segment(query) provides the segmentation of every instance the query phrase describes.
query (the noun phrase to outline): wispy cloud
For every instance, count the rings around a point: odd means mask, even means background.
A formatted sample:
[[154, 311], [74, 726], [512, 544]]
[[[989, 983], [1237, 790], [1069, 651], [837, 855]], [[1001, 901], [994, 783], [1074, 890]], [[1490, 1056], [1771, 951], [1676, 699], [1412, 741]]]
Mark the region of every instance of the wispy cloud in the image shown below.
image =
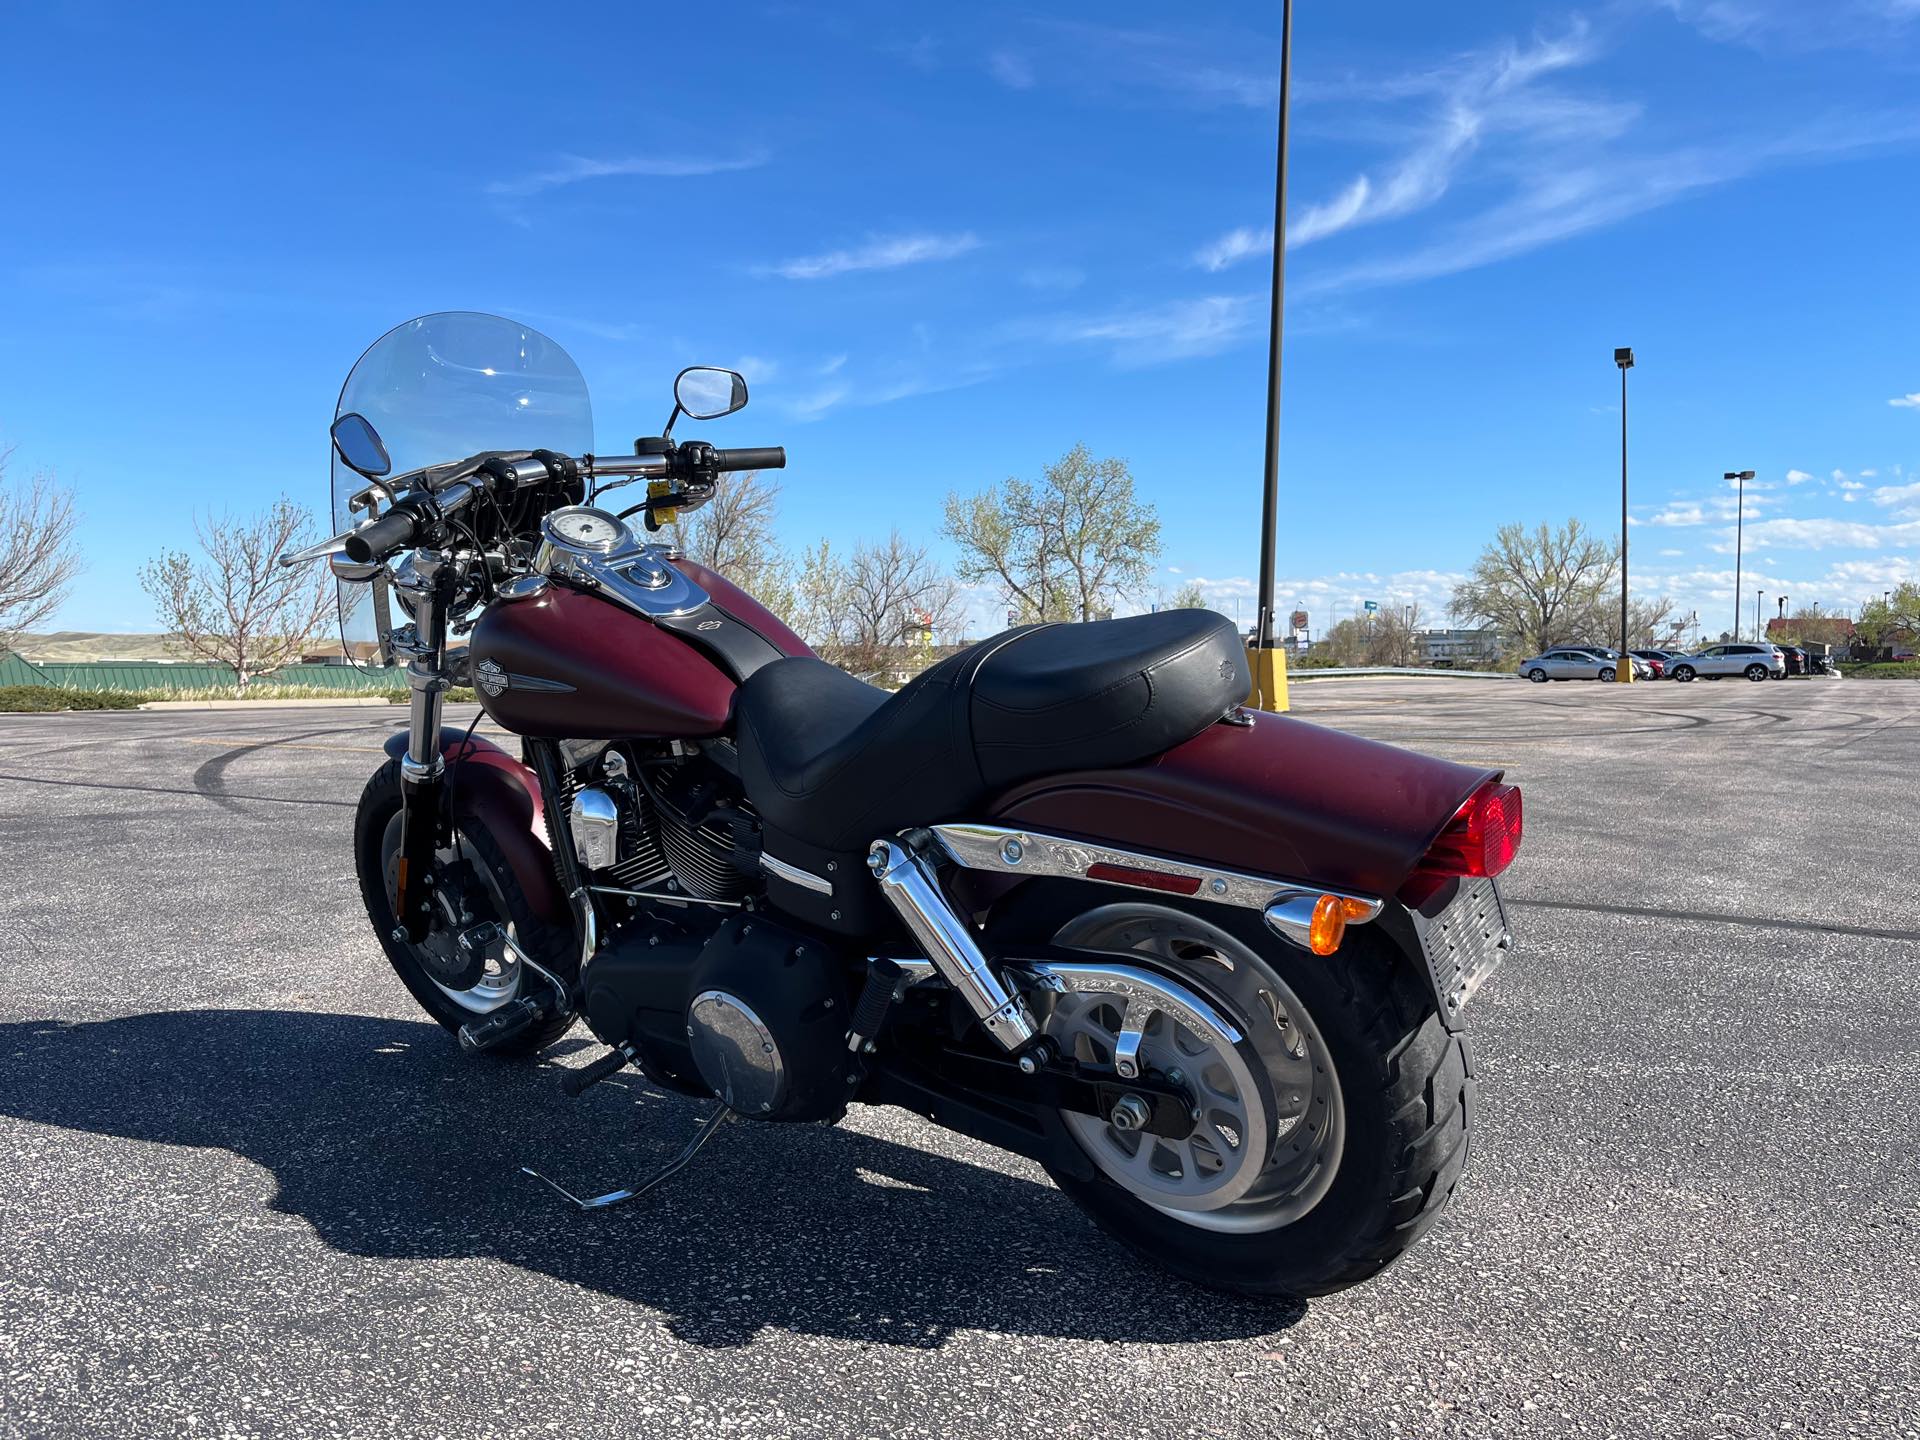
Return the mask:
[[[1769, 133], [1728, 134], [1676, 144], [1640, 138], [1642, 111], [1636, 102], [1574, 90], [1564, 78], [1603, 55], [1602, 35], [1578, 20], [1559, 36], [1505, 44], [1376, 82], [1348, 81], [1329, 93], [1363, 106], [1350, 130], [1399, 137], [1397, 153], [1302, 211], [1288, 226], [1289, 249], [1440, 208], [1448, 217], [1425, 229], [1414, 246], [1307, 272], [1293, 288], [1301, 296], [1432, 279], [1492, 264], [1637, 216], [1769, 168], [1912, 144], [1920, 138], [1920, 117], [1914, 111], [1785, 113]], [[1271, 230], [1240, 227], [1198, 248], [1190, 259], [1202, 269], [1217, 271], [1272, 250]], [[1890, 403], [1920, 409], [1920, 391]]]
[[1031, 61], [1021, 53], [1011, 50], [1003, 49], [994, 52], [989, 58], [988, 67], [993, 78], [1006, 87], [1017, 90], [1031, 90], [1036, 83], [1036, 75]]
[[1789, 469], [1785, 477], [1789, 485], [1799, 485], [1811, 481], [1815, 478], [1811, 473], [1796, 469]]
[[1145, 307], [1127, 307], [1111, 312], [1054, 317], [1017, 326], [1017, 330], [1057, 344], [1089, 343], [1109, 345], [1114, 363], [1131, 368], [1172, 360], [1215, 354], [1251, 336], [1261, 297], [1250, 295], [1204, 296]]
[[1920, 4], [1912, 0], [1826, 0], [1815, 6], [1799, 0], [1656, 0], [1660, 7], [1713, 41], [1768, 51], [1829, 49], [1882, 43], [1920, 17]]
[[563, 156], [549, 169], [491, 182], [486, 188], [488, 194], [503, 198], [525, 198], [545, 191], [590, 180], [617, 177], [684, 178], [751, 169], [767, 163], [764, 153], [753, 152], [729, 158], [646, 155], [605, 158], [570, 155]]
[[919, 233], [870, 238], [864, 245], [786, 260], [763, 268], [761, 272], [796, 280], [825, 279], [853, 272], [892, 269], [909, 265], [950, 259], [978, 248], [982, 241], [972, 232], [951, 233]]
[[1920, 391], [1890, 398], [1887, 403], [1892, 406], [1899, 408], [1911, 408], [1920, 409]]
[[[1920, 540], [1920, 520], [1889, 525], [1882, 525], [1828, 518], [1800, 518], [1785, 517], [1749, 523], [1745, 530], [1744, 545], [1750, 549], [1765, 547], [1785, 549], [1850, 549], [1875, 550], [1885, 547], [1906, 547]], [[1728, 533], [1723, 542], [1711, 547], [1722, 553], [1732, 553], [1736, 547], [1735, 537]]]
[[[1552, 90], [1540, 83], [1559, 72], [1585, 65], [1599, 54], [1599, 46], [1585, 22], [1577, 19], [1563, 35], [1521, 46], [1510, 42], [1386, 87], [1388, 99], [1419, 95], [1431, 107], [1400, 154], [1378, 170], [1360, 173], [1332, 196], [1308, 206], [1288, 225], [1288, 248], [1295, 249], [1357, 226], [1396, 219], [1428, 208], [1445, 196], [1468, 161], [1488, 137], [1515, 136], [1532, 145], [1551, 139], [1588, 145], [1621, 133], [1637, 112], [1634, 106], [1596, 101]], [[1260, 230], [1236, 229], [1200, 250], [1194, 259], [1204, 268], [1216, 271], [1249, 256], [1271, 252], [1271, 227]]]

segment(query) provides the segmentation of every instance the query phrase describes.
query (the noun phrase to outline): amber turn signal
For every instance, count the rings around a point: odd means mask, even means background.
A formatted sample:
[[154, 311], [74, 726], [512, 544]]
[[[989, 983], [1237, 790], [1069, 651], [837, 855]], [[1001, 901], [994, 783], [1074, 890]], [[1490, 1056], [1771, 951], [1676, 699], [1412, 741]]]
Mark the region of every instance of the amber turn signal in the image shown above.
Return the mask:
[[1372, 908], [1364, 901], [1324, 893], [1316, 900], [1309, 929], [1309, 947], [1314, 954], [1324, 956], [1333, 954], [1341, 945], [1348, 922], [1368, 919]]

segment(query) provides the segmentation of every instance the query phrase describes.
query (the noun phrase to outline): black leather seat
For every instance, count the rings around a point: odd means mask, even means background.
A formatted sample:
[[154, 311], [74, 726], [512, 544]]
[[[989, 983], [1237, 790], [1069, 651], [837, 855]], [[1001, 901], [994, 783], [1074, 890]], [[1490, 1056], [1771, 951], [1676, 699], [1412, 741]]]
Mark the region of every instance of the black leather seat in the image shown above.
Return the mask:
[[1062, 771], [1122, 765], [1144, 760], [1195, 736], [1247, 698], [1251, 678], [1241, 640], [1229, 619], [1205, 610], [1179, 610], [1102, 622], [1021, 627], [962, 650], [890, 694], [814, 658], [783, 658], [752, 673], [738, 693], [734, 709], [743, 784], [768, 830], [834, 853], [861, 852], [881, 833], [964, 816], [987, 799], [1023, 781]]

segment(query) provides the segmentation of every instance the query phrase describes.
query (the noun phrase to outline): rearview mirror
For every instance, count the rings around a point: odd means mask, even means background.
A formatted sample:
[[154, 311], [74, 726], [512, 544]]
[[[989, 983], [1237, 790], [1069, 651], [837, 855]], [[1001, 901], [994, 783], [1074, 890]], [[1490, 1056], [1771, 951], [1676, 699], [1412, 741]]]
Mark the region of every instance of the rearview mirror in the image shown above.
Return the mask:
[[676, 404], [683, 413], [695, 420], [712, 420], [740, 410], [748, 403], [748, 391], [744, 377], [733, 371], [711, 367], [697, 366], [684, 369], [676, 379], [674, 390]]
[[335, 451], [347, 466], [364, 477], [375, 478], [388, 474], [391, 468], [391, 460], [375, 427], [362, 415], [350, 412], [337, 418], [330, 430]]

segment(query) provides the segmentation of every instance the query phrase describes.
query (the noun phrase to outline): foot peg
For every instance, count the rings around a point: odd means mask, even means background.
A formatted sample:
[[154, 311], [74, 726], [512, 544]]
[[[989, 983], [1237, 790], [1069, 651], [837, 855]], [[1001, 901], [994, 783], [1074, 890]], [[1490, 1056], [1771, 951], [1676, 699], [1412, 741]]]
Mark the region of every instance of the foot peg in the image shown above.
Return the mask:
[[568, 1096], [576, 1098], [586, 1090], [623, 1069], [631, 1062], [633, 1057], [631, 1051], [624, 1047], [613, 1050], [584, 1068], [568, 1071], [562, 1080], [562, 1088]]
[[592, 1198], [581, 1198], [541, 1173], [523, 1166], [521, 1173], [537, 1179], [583, 1211], [610, 1208], [643, 1195], [684, 1169], [717, 1130], [735, 1112], [721, 1104], [701, 1126], [680, 1153], [635, 1188], [614, 1191]]
[[546, 1016], [545, 1008], [531, 999], [518, 998], [481, 1019], [462, 1025], [458, 1032], [459, 1043], [464, 1050], [476, 1053], [494, 1048], [520, 1035]]

